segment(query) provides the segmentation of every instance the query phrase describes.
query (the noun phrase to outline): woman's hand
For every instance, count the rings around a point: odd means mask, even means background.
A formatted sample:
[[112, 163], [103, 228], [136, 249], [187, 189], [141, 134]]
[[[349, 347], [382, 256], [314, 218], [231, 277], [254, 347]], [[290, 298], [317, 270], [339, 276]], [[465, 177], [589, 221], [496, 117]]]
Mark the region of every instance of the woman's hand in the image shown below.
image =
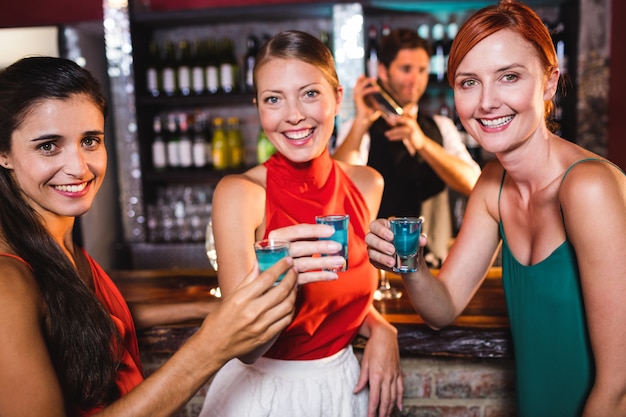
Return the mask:
[[[295, 309], [297, 274], [293, 267], [293, 259], [288, 257], [281, 260], [260, 275], [256, 261], [253, 269], [233, 292], [222, 300], [220, 306], [205, 319], [200, 331], [206, 333], [217, 352], [211, 352], [212, 355], [220, 354], [224, 363], [234, 357], [241, 356], [270, 341], [282, 331], [292, 321]], [[279, 276], [286, 271], [288, 272], [278, 284], [274, 285]]]
[[298, 274], [298, 284], [304, 284], [312, 282], [334, 280], [338, 278], [337, 272], [323, 270], [341, 267], [345, 264], [345, 259], [341, 256], [335, 255], [341, 248], [341, 244], [331, 240], [318, 240], [322, 238], [327, 238], [333, 235], [334, 231], [333, 226], [318, 224], [299, 224], [274, 230], [269, 233], [268, 238], [273, 239], [285, 240], [290, 241], [289, 254], [294, 260], [294, 266]]
[[368, 417], [390, 417], [395, 406], [402, 411], [402, 402], [404, 390], [396, 328], [389, 323], [377, 313], [371, 315], [367, 322], [375, 324], [365, 324], [369, 329], [369, 336], [361, 362], [361, 371], [357, 385], [354, 390], [355, 394], [369, 385], [369, 394]]
[[[381, 218], [370, 223], [370, 232], [365, 236], [365, 241], [368, 246], [368, 253], [370, 261], [376, 268], [391, 271], [396, 262], [395, 255], [395, 248], [393, 244], [394, 235], [390, 228], [390, 224], [387, 219]], [[427, 239], [426, 234], [422, 233], [419, 240], [420, 251], [427, 245]], [[420, 258], [424, 257], [420, 253]]]

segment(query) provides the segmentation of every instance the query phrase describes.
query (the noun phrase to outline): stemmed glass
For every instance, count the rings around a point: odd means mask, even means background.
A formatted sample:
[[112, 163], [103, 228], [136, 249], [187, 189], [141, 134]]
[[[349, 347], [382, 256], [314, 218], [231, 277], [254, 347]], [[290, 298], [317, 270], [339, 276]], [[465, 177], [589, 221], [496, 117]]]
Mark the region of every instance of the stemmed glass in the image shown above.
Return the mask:
[[381, 269], [380, 272], [380, 281], [379, 286], [376, 290], [374, 294], [374, 300], [384, 300], [397, 299], [402, 296], [402, 292], [399, 290], [391, 286], [389, 279], [386, 275], [386, 271]]
[[[218, 268], [217, 255], [215, 245], [215, 241], [213, 233], [212, 223], [212, 219], [210, 217], [206, 228], [205, 245], [207, 256], [211, 265], [213, 269], [217, 272]], [[217, 298], [221, 298], [221, 291], [219, 286], [210, 289], [211, 295]]]

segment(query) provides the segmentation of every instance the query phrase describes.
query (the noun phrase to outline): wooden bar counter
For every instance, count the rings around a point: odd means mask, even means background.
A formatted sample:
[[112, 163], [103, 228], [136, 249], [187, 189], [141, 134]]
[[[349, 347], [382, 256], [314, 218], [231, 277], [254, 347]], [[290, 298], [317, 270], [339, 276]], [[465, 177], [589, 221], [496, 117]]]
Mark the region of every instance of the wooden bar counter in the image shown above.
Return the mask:
[[[399, 299], [374, 302], [377, 309], [397, 328], [404, 384], [403, 411], [395, 411], [392, 417], [409, 417], [438, 416], [442, 417], [515, 416], [514, 362], [502, 285], [500, 268], [493, 268], [473, 299], [455, 323], [447, 328], [437, 331], [428, 328], [412, 307], [406, 295]], [[110, 274], [128, 301], [139, 301], [156, 303], [211, 299], [210, 292], [217, 285], [215, 273], [211, 270], [160, 270], [156, 271], [116, 271]], [[167, 326], [159, 326], [139, 331], [138, 335], [143, 367], [147, 375], [160, 367], [198, 328], [199, 321]], [[174, 417], [197, 417], [210, 383], [206, 383]], [[357, 357], [361, 357], [366, 340], [358, 337], [353, 343]], [[403, 281], [397, 275], [388, 274], [393, 287], [404, 291]]]
[[[420, 316], [416, 313], [406, 295], [394, 300], [373, 301], [376, 307], [386, 319], [398, 328], [400, 346], [402, 355], [433, 355], [467, 357], [511, 357], [511, 349], [507, 315], [501, 280], [501, 268], [497, 267], [491, 269], [483, 284], [465, 310], [453, 325], [439, 331], [434, 331], [427, 327]], [[113, 271], [111, 275], [128, 302], [171, 302], [197, 300], [211, 298], [210, 291], [216, 287], [217, 283], [215, 272], [211, 270], [161, 270], [135, 271]], [[148, 338], [152, 344], [149, 348], [164, 351], [175, 348], [197, 329], [198, 323], [185, 323], [177, 326], [165, 326], [142, 331], [139, 338]], [[404, 286], [400, 277], [394, 274], [388, 274], [392, 286], [403, 291]], [[363, 340], [356, 340], [356, 347], [362, 344]]]

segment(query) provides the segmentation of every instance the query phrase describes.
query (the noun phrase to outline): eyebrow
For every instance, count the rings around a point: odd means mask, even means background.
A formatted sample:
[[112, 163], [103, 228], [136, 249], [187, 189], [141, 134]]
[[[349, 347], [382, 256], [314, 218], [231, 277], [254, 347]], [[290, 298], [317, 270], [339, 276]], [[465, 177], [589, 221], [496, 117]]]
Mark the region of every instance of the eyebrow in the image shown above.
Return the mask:
[[[505, 72], [514, 69], [521, 68], [526, 69], [526, 67], [522, 64], [517, 63], [513, 63], [513, 64], [498, 68], [495, 72]], [[465, 76], [474, 76], [477, 74], [473, 72], [457, 72], [459, 73], [455, 74], [455, 78]]]
[[[64, 136], [57, 134], [46, 134], [39, 136], [32, 139], [31, 142], [38, 142], [62, 138]], [[101, 136], [105, 133], [101, 130], [90, 130], [82, 133], [83, 136]]]

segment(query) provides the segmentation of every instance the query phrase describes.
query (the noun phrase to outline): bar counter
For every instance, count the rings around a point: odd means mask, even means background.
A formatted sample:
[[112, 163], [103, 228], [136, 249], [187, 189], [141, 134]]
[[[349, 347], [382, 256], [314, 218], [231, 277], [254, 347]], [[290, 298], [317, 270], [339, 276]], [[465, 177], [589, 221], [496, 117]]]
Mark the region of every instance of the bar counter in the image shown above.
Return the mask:
[[[439, 356], [489, 358], [508, 358], [512, 357], [508, 320], [501, 281], [501, 268], [496, 267], [491, 269], [483, 284], [465, 310], [453, 325], [438, 331], [434, 331], [426, 326], [423, 319], [414, 311], [405, 293], [400, 299], [391, 300], [373, 301], [376, 307], [386, 319], [397, 327], [400, 347], [402, 356]], [[215, 272], [211, 270], [134, 270], [132, 271], [115, 271], [110, 274], [128, 302], [174, 302], [211, 299], [210, 291], [216, 287], [217, 281]], [[162, 326], [140, 331], [140, 341], [144, 348], [159, 352], [173, 351], [196, 330], [199, 323], [191, 322], [173, 326]], [[400, 277], [394, 274], [388, 274], [392, 286], [404, 292], [404, 285]], [[355, 347], [360, 348], [365, 341], [358, 338], [355, 342]]]
[[[425, 416], [458, 417], [488, 416], [493, 417], [515, 417], [515, 403], [514, 362], [499, 268], [493, 268], [479, 290], [463, 313], [453, 325], [439, 331], [428, 328], [412, 307], [406, 295], [399, 299], [374, 302], [377, 309], [397, 328], [404, 384], [403, 411], [395, 411], [392, 417], [421, 417]], [[156, 303], [211, 299], [210, 292], [217, 284], [215, 272], [206, 270], [116, 271], [110, 274], [128, 301], [139, 301]], [[142, 361], [146, 375], [155, 371], [198, 329], [199, 321], [167, 326], [159, 326], [139, 331], [138, 335]], [[203, 404], [210, 382], [204, 385], [174, 417], [197, 417]], [[358, 337], [353, 344], [357, 357], [361, 358], [366, 340]], [[389, 274], [392, 287], [405, 290], [399, 275]]]

